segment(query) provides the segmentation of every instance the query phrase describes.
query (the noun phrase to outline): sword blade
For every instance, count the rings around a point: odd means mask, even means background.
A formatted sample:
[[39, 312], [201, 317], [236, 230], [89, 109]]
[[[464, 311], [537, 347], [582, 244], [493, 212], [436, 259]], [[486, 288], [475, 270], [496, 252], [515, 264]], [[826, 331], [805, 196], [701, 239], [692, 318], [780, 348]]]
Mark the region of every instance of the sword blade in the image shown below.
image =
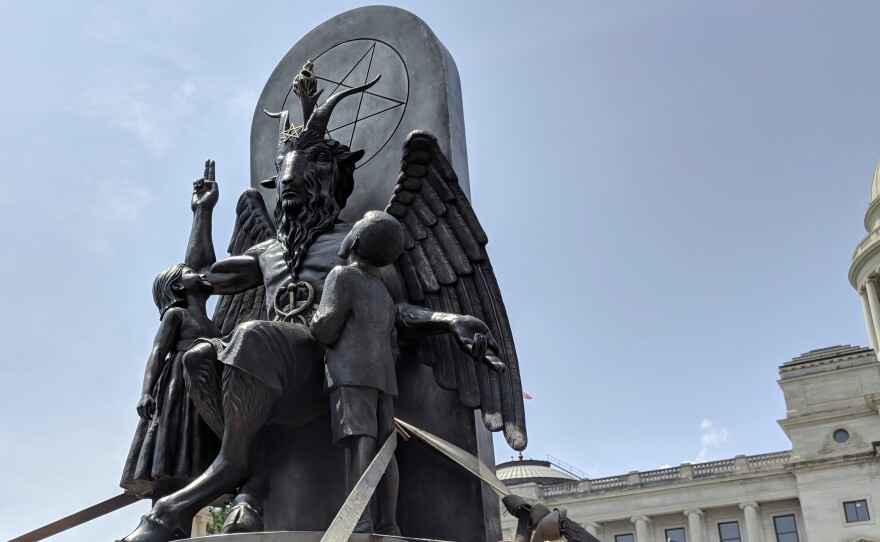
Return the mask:
[[498, 494], [503, 497], [512, 494], [505, 484], [497, 478], [493, 470], [487, 466], [475, 456], [439, 437], [416, 427], [396, 417], [395, 422], [404, 429], [406, 433], [414, 435], [488, 484]]
[[57, 534], [122, 508], [140, 500], [139, 498], [131, 495], [122, 494], [87, 508], [13, 539], [8, 542], [36, 542]]
[[392, 432], [349, 495], [322, 538], [320, 542], [347, 542], [386, 470], [396, 447], [396, 433]]

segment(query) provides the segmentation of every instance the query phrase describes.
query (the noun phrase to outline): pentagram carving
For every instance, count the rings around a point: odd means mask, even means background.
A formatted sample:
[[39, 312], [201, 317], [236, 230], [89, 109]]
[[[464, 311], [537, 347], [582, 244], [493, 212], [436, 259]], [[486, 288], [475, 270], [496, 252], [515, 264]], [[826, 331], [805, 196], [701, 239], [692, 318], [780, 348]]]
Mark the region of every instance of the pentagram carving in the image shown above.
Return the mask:
[[[381, 80], [368, 91], [363, 93], [356, 99], [343, 100], [336, 108], [327, 132], [330, 137], [347, 145], [353, 150], [364, 149], [366, 154], [357, 167], [365, 165], [383, 149], [399, 127], [405, 111], [409, 94], [409, 78], [407, 68], [400, 54], [388, 44], [379, 40], [363, 38], [346, 41], [333, 46], [316, 56], [313, 60], [319, 90], [323, 89], [322, 100], [340, 90], [362, 85], [381, 73]], [[289, 91], [282, 108], [290, 111], [292, 121], [302, 125], [297, 98]]]

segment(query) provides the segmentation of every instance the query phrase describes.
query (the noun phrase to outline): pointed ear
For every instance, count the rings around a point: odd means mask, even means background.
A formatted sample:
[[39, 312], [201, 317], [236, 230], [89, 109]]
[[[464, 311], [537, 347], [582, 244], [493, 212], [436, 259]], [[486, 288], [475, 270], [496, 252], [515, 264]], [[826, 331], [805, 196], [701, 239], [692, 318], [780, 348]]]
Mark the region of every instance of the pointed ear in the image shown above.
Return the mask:
[[365, 151], [361, 149], [356, 151], [351, 151], [343, 153], [339, 156], [338, 161], [341, 163], [347, 163], [353, 165], [363, 158]]
[[277, 176], [274, 176], [267, 179], [260, 181], [261, 186], [265, 188], [272, 189], [276, 188], [276, 182]]

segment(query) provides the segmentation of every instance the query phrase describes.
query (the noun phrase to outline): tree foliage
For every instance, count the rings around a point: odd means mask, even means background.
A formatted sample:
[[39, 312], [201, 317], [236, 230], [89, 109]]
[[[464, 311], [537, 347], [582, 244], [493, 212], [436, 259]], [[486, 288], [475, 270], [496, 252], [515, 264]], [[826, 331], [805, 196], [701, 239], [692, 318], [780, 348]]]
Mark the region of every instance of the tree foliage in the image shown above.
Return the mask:
[[208, 506], [208, 511], [211, 517], [211, 521], [207, 524], [207, 534], [219, 534], [221, 530], [226, 517], [229, 511], [229, 505], [217, 507], [213, 506]]

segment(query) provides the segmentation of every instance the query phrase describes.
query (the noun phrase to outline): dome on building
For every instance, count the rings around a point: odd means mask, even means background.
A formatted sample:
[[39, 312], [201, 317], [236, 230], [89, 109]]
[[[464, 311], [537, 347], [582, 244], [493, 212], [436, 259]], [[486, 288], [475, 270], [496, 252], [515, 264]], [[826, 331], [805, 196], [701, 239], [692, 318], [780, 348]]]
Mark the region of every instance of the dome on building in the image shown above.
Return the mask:
[[875, 200], [880, 194], [880, 162], [879, 160], [876, 168], [872, 184], [871, 193], [871, 201]]
[[527, 483], [531, 482], [543, 485], [560, 483], [570, 481], [577, 481], [578, 479], [570, 474], [554, 468], [549, 461], [526, 459], [519, 459], [497, 465], [496, 476], [507, 485]]

